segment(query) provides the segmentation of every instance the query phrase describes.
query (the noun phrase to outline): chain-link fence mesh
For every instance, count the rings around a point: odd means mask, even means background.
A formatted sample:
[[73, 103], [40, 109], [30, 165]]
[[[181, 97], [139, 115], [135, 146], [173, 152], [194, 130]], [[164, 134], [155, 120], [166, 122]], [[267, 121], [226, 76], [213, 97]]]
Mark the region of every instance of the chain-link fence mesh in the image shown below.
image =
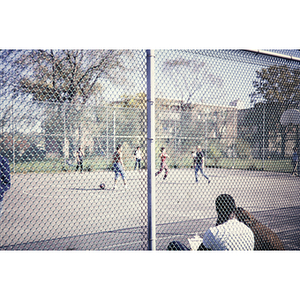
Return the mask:
[[[3, 203], [1, 220], [0, 248], [4, 250], [19, 249], [63, 250], [67, 249], [90, 250], [147, 250], [148, 238], [147, 118], [147, 96], [146, 51], [130, 50], [51, 50], [47, 51], [27, 50], [1, 50], [1, 119], [0, 153], [9, 160], [11, 188], [4, 192], [5, 169], [1, 184]], [[299, 62], [278, 57], [238, 50], [156, 50], [155, 55], [155, 154], [156, 250], [165, 250], [169, 248], [195, 249], [203, 239], [202, 248], [228, 249], [299, 249], [297, 224], [295, 218], [299, 209], [299, 166], [297, 162], [299, 147]], [[216, 204], [216, 199], [222, 200], [221, 211]], [[232, 237], [223, 239], [233, 232]]]

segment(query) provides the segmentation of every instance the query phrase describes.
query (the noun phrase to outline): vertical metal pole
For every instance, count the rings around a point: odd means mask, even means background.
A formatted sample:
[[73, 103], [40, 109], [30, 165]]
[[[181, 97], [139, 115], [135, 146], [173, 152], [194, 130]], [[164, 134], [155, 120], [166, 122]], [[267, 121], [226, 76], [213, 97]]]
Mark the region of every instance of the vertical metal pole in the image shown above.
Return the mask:
[[176, 119], [175, 121], [175, 140], [174, 138], [175, 144], [175, 157], [176, 155], [176, 149], [177, 151], [176, 146]]
[[15, 128], [14, 121], [15, 123], [14, 116], [14, 95], [12, 98], [12, 131], [13, 147], [13, 171], [15, 174]]
[[64, 102], [63, 106], [64, 104], [64, 166], [66, 167], [67, 154], [66, 139], [67, 141], [66, 132], [66, 102]]
[[116, 147], [115, 144], [115, 109], [113, 112], [113, 150], [114, 152]]
[[265, 152], [265, 104], [264, 102], [263, 117], [263, 167], [262, 167], [264, 171]]
[[148, 250], [156, 251], [156, 231], [155, 208], [155, 87], [154, 60], [155, 56], [154, 50], [147, 50], [147, 169], [148, 175], [147, 179], [148, 183]]
[[236, 108], [235, 115], [235, 122], [234, 120], [235, 124], [234, 136], [233, 151], [233, 168], [235, 168], [235, 160], [236, 156], [235, 153], [236, 149], [235, 145], [236, 147], [236, 143], [238, 136], [238, 111]]
[[109, 153], [108, 155], [109, 148], [108, 143], [109, 145], [108, 134], [108, 107], [106, 110], [106, 116], [107, 126], [106, 130], [107, 140], [106, 138], [107, 142], [106, 140], [107, 144], [107, 145], [106, 149], [107, 147], [106, 151], [107, 149], [107, 153], [106, 157], [108, 161], [108, 157]]
[[208, 110], [206, 107], [206, 111], [205, 118], [206, 116], [205, 123], [205, 154], [207, 157], [207, 120]]

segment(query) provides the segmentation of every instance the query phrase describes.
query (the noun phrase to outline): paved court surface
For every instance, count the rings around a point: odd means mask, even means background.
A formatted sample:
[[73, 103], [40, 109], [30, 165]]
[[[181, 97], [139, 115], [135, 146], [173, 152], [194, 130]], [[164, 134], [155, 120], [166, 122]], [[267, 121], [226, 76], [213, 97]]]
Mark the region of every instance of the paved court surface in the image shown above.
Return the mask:
[[[5, 196], [4, 209], [0, 224], [0, 250], [63, 250], [67, 249], [90, 250], [142, 250], [147, 248], [147, 188], [146, 171], [127, 171], [128, 189], [124, 189], [120, 180], [118, 191], [111, 190], [114, 177], [113, 172], [106, 171], [93, 173], [29, 174], [16, 174], [12, 176], [12, 188]], [[175, 239], [187, 243], [187, 239], [197, 233], [203, 235], [207, 228], [215, 224], [216, 218], [214, 201], [220, 193], [230, 193], [236, 200], [237, 204], [252, 212], [261, 221], [279, 234], [288, 250], [300, 250], [299, 242], [300, 178], [285, 174], [250, 171], [212, 169], [204, 170], [212, 181], [209, 185], [203, 177], [197, 185], [194, 181], [193, 169], [177, 170], [171, 169], [166, 181], [162, 180], [162, 175], [156, 179], [156, 192], [157, 250], [163, 250], [170, 241]], [[105, 182], [107, 187], [104, 191], [99, 189], [100, 182]]]

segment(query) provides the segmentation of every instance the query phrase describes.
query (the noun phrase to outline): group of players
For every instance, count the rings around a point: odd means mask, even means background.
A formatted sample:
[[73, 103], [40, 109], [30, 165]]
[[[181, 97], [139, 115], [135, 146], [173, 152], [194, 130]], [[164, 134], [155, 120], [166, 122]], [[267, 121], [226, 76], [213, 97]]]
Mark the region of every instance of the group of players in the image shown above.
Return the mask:
[[[117, 182], [119, 175], [123, 180], [125, 189], [127, 189], [127, 182], [125, 173], [125, 169], [122, 157], [122, 145], [120, 144], [116, 146], [116, 150], [113, 154], [113, 168], [115, 175], [113, 190], [117, 189]], [[198, 172], [200, 171], [203, 177], [207, 180], [208, 184], [211, 182], [208, 176], [203, 172], [204, 166], [204, 154], [199, 145], [194, 153], [193, 151], [192, 154], [194, 165], [193, 165], [195, 172], [195, 180], [198, 184]], [[169, 156], [166, 152], [165, 147], [162, 147], [160, 157], [161, 162], [160, 164], [160, 168], [155, 174], [156, 177], [164, 171], [165, 169], [165, 173], [163, 177], [163, 181], [167, 178], [169, 171], [167, 164], [167, 159]], [[135, 160], [135, 165], [134, 170], [141, 168], [141, 164], [142, 156], [140, 147], [138, 146], [134, 152]], [[76, 172], [79, 168], [82, 173], [83, 157], [83, 153], [80, 147], [76, 153], [76, 162], [77, 160]], [[99, 187], [101, 188], [105, 188], [105, 184]]]
[[[127, 183], [125, 175], [125, 171], [123, 162], [122, 157], [122, 145], [119, 144], [116, 149], [113, 155], [113, 169], [115, 173], [114, 189], [118, 188], [117, 187], [117, 180], [120, 174], [122, 178], [124, 183], [124, 187], [127, 188]], [[198, 146], [196, 151], [192, 152], [193, 162], [194, 160], [195, 178], [197, 184], [198, 182], [198, 174], [199, 170], [202, 175], [208, 182], [208, 184], [211, 182], [208, 176], [204, 174], [203, 168], [204, 166], [204, 155], [202, 150], [200, 146]], [[166, 152], [166, 148], [162, 147], [160, 157], [161, 162], [160, 164], [160, 168], [155, 174], [156, 177], [164, 171], [165, 169], [165, 173], [163, 177], [164, 181], [167, 178], [169, 170], [166, 161], [169, 156]], [[134, 154], [136, 159], [135, 166], [135, 171], [137, 167], [140, 168], [140, 163], [142, 158], [141, 153], [140, 147], [137, 148]]]

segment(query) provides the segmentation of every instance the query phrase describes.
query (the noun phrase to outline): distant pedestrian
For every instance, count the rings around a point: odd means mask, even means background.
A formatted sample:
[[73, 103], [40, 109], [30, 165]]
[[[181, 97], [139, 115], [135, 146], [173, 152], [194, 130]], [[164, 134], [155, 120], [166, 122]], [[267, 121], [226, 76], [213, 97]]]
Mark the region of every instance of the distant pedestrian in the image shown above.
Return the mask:
[[9, 189], [11, 184], [10, 177], [10, 169], [8, 160], [4, 157], [0, 155], [0, 219], [2, 214], [3, 203], [4, 193]]
[[117, 185], [116, 187], [118, 177], [120, 174], [123, 180], [125, 189], [127, 188], [127, 184], [126, 179], [125, 170], [122, 158], [122, 146], [120, 143], [116, 148], [116, 150], [113, 155], [113, 169], [115, 173], [114, 189], [117, 189]]
[[202, 151], [200, 146], [198, 146], [196, 151], [195, 154], [192, 154], [194, 160], [195, 168], [195, 179], [197, 184], [198, 182], [198, 171], [200, 171], [203, 177], [204, 176], [208, 181], [208, 183], [210, 183], [210, 179], [205, 175], [203, 170], [204, 166], [204, 156], [203, 151]]
[[137, 166], [139, 170], [141, 167], [141, 159], [142, 159], [141, 155], [141, 151], [139, 146], [138, 146], [134, 154], [135, 154], [135, 159], [136, 159], [135, 163], [135, 167], [134, 170], [136, 170]]
[[79, 147], [76, 153], [76, 163], [77, 161], [76, 172], [80, 167], [80, 172], [84, 171], [83, 170], [83, 156], [84, 156], [82, 151], [81, 148], [82, 147]]
[[297, 151], [298, 149], [295, 147], [293, 148], [294, 152], [292, 156], [292, 168], [293, 166], [292, 176], [298, 176], [298, 171], [299, 159]]
[[157, 172], [156, 172], [155, 176], [159, 175], [163, 170], [165, 170], [165, 174], [163, 178], [163, 179], [167, 179], [166, 178], [168, 174], [168, 167], [166, 163], [166, 159], [169, 157], [164, 147], [161, 148], [161, 152], [160, 156], [161, 160], [160, 170]]

